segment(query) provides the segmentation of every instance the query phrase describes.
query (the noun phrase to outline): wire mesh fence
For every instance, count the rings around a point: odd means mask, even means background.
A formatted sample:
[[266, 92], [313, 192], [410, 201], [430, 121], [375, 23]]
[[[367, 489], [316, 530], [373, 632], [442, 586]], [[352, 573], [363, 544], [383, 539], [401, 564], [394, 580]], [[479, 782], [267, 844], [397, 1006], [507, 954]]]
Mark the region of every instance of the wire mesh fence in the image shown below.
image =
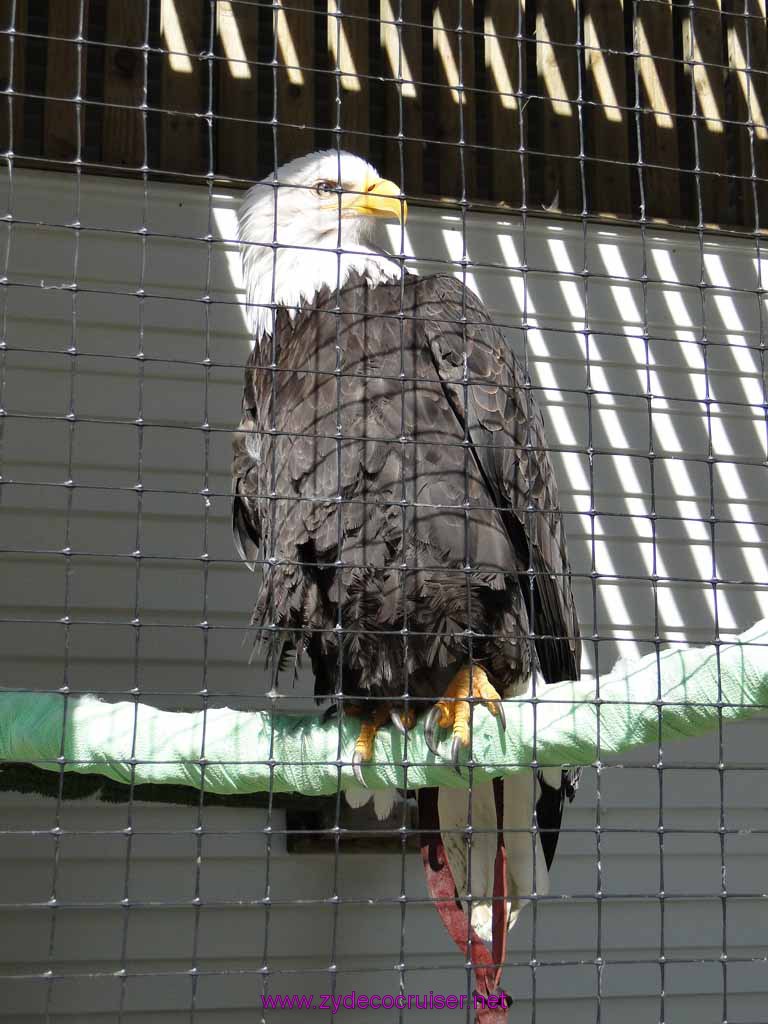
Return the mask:
[[[96, 693], [178, 709], [275, 707], [290, 712], [314, 709], [309, 667], [267, 699], [272, 679], [252, 650], [249, 614], [258, 590], [231, 541], [231, 437], [240, 413], [242, 374], [252, 343], [241, 274], [236, 212], [243, 190], [296, 156], [322, 148], [355, 152], [400, 186], [411, 207], [407, 225], [386, 224], [380, 237], [404, 270], [453, 275], [474, 291], [507, 339], [546, 422], [547, 451], [558, 482], [582, 642], [582, 674], [599, 682], [615, 663], [681, 644], [723, 642], [766, 613], [765, 168], [766, 20], [760, 3], [566, 2], [281, 0], [252, 2], [10, 0], [0, 5], [0, 147], [4, 161], [0, 368], [3, 685], [73, 694]], [[472, 994], [472, 979], [430, 907], [420, 869], [415, 801], [402, 799], [385, 822], [337, 797], [315, 802], [270, 794], [226, 805], [194, 791], [153, 791], [7, 765], [0, 825], [3, 1014], [8, 1021], [278, 1019], [262, 996], [388, 994], [390, 1019], [416, 1020], [424, 1006], [395, 1004], [397, 995]], [[503, 984], [516, 1001], [509, 1019], [637, 1022], [707, 1019], [756, 1024], [765, 1018], [763, 731], [758, 721], [674, 748], [659, 746], [584, 770], [576, 801], [566, 809], [550, 891], [539, 885], [509, 940]], [[383, 1012], [331, 1002], [324, 1012], [359, 1021]], [[533, 813], [506, 840], [541, 841]]]

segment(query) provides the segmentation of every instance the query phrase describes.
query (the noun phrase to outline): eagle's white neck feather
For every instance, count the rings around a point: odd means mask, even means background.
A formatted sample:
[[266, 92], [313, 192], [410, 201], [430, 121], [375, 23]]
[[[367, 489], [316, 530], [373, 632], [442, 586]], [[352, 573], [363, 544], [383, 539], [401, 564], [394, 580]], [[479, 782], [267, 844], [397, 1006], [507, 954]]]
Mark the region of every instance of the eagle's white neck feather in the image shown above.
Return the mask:
[[374, 244], [375, 223], [372, 217], [340, 215], [338, 206], [321, 200], [311, 186], [317, 179], [325, 177], [353, 188], [366, 172], [375, 173], [366, 162], [350, 154], [331, 152], [311, 155], [292, 162], [278, 171], [278, 186], [271, 176], [254, 186], [246, 195], [238, 215], [246, 298], [252, 334], [256, 344], [272, 333], [275, 307], [285, 307], [292, 319], [302, 306], [312, 305], [314, 297], [324, 288], [334, 290], [344, 285], [351, 274], [357, 272], [371, 287], [399, 279], [403, 272], [402, 264]]

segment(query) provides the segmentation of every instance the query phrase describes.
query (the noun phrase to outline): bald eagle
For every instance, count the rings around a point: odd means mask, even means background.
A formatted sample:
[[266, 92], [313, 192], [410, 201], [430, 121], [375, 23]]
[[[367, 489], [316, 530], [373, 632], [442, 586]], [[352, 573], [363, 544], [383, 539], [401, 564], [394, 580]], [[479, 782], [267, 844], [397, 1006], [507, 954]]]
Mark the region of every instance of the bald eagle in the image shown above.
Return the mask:
[[[234, 436], [233, 522], [236, 547], [247, 566], [263, 569], [253, 617], [275, 674], [304, 654], [312, 664], [316, 697], [329, 699], [361, 722], [352, 765], [361, 785], [379, 728], [409, 729], [422, 712], [428, 745], [436, 754], [439, 729], [452, 731], [451, 758], [470, 743], [470, 701], [483, 702], [503, 722], [501, 698], [523, 693], [536, 666], [547, 682], [578, 678], [580, 644], [555, 477], [530, 384], [478, 297], [452, 275], [416, 276], [374, 242], [378, 218], [406, 219], [407, 205], [398, 186], [381, 178], [370, 164], [348, 152], [317, 152], [289, 163], [248, 191], [238, 217], [253, 348], [246, 369], [241, 423]], [[472, 788], [472, 878], [467, 877], [467, 792], [421, 792], [419, 800], [428, 882], [436, 894], [446, 865], [459, 894], [471, 893], [471, 934], [494, 942], [495, 957], [527, 894], [543, 892], [572, 778], [559, 770]], [[468, 927], [445, 919], [456, 941], [466, 946]]]

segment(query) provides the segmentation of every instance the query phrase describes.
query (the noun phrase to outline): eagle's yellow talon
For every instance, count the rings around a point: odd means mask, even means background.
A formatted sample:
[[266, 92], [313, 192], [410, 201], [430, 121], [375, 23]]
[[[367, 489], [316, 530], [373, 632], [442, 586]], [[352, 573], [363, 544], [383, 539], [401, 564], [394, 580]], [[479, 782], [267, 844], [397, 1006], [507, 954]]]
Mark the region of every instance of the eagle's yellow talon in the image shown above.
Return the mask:
[[410, 731], [416, 725], [416, 713], [412, 708], [408, 708], [401, 713], [402, 720], [406, 729]]
[[365, 783], [362, 771], [362, 764], [371, 760], [373, 756], [376, 735], [379, 730], [388, 719], [389, 715], [389, 707], [383, 703], [378, 706], [371, 719], [362, 723], [354, 748], [352, 760], [352, 766], [353, 772], [359, 784], [365, 788]]
[[437, 721], [437, 725], [442, 728], [448, 728], [452, 723], [454, 715], [454, 705], [443, 700], [436, 703], [438, 704], [436, 706], [440, 713]]
[[394, 706], [389, 713], [390, 718], [392, 723], [401, 735], [406, 736], [408, 731], [412, 729], [415, 724], [416, 718], [415, 713], [411, 708], [400, 710]]
[[442, 699], [435, 704], [426, 722], [425, 732], [429, 748], [436, 754], [436, 728], [451, 728], [453, 736], [452, 751], [457, 755], [459, 747], [469, 747], [471, 735], [470, 721], [472, 701], [482, 702], [494, 716], [500, 717], [502, 727], [506, 724], [499, 694], [490, 682], [484, 669], [476, 665], [473, 667], [465, 666], [453, 678]]
[[470, 703], [463, 699], [457, 700], [454, 705], [453, 736], [459, 740], [461, 746], [465, 747], [469, 746], [470, 738]]
[[354, 751], [359, 755], [361, 760], [367, 761], [372, 758], [375, 741], [376, 730], [371, 723], [364, 723], [361, 729], [355, 744]]

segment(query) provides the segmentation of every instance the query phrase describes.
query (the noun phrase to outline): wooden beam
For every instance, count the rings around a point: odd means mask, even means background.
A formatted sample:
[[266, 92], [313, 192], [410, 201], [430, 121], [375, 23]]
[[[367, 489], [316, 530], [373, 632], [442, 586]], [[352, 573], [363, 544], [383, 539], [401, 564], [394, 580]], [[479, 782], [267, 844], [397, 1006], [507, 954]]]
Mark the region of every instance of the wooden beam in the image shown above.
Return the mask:
[[698, 208], [700, 200], [703, 220], [707, 224], [721, 223], [728, 200], [726, 180], [715, 175], [726, 172], [726, 152], [724, 44], [723, 25], [719, 0], [698, 0], [697, 6], [683, 8], [683, 54], [693, 119], [695, 148], [699, 173], [683, 182], [683, 187], [695, 190], [694, 216], [698, 219]]
[[338, 124], [342, 128], [341, 146], [364, 157], [369, 155], [370, 141], [367, 135], [370, 129], [370, 90], [368, 77], [369, 67], [368, 49], [370, 29], [368, 0], [327, 0], [328, 20], [327, 25], [328, 55], [331, 68], [341, 73], [332, 88], [334, 102], [338, 111]]
[[484, 19], [484, 51], [487, 89], [491, 90], [489, 116], [489, 131], [491, 147], [491, 178], [488, 197], [518, 207], [523, 201], [523, 169], [527, 159], [515, 151], [525, 138], [520, 126], [525, 123], [526, 113], [521, 107], [521, 98], [515, 94], [525, 90], [525, 42], [509, 37], [525, 34], [525, 0], [486, 0]]
[[583, 202], [581, 175], [579, 163], [580, 144], [578, 98], [578, 63], [576, 10], [573, 0], [547, 0], [546, 4], [540, 4], [536, 17], [538, 92], [546, 99], [536, 102], [531, 116], [537, 115], [540, 121], [539, 140], [543, 156], [531, 162], [533, 183], [538, 189], [538, 200], [548, 209], [581, 213]]
[[84, 132], [84, 108], [79, 101], [84, 91], [86, 46], [75, 42], [81, 30], [80, 19], [82, 7], [83, 18], [82, 33], [86, 35], [88, 4], [79, 0], [57, 0], [48, 7], [48, 39], [47, 47], [43, 150], [46, 156], [55, 159], [70, 161], [81, 155]]
[[675, 83], [674, 38], [672, 0], [636, 3], [633, 30], [634, 47], [638, 55], [635, 59], [640, 93], [640, 121], [643, 195], [646, 216], [672, 220], [681, 217], [678, 130]]
[[136, 48], [145, 44], [146, 6], [147, 0], [136, 0], [131, 3], [111, 3], [107, 4], [106, 41], [109, 45], [105, 52], [104, 83], [104, 109], [102, 144], [102, 159], [104, 163], [138, 169], [147, 163], [145, 119], [141, 106], [144, 100], [146, 55]]
[[[16, 37], [12, 45], [10, 34], [4, 33], [0, 38], [0, 87], [6, 89], [9, 83], [16, 92], [24, 89], [26, 48], [24, 37]], [[7, 153], [10, 149], [17, 153], [22, 148], [23, 134], [23, 118], [24, 102], [23, 97], [1, 96], [0, 101], [0, 152]], [[27, 27], [27, 0], [16, 0], [14, 28], [16, 32], [25, 32]], [[13, 10], [12, 0], [0, 0], [0, 17], [3, 27], [10, 27]]]
[[[271, 76], [258, 66], [261, 23], [259, 8], [250, 4], [228, 3], [217, 3], [216, 48], [217, 57], [216, 130], [216, 160], [217, 172], [226, 176], [251, 181], [259, 177], [259, 144], [266, 139], [265, 129], [259, 126], [259, 86], [268, 80], [271, 88]], [[240, 60], [227, 59], [227, 46], [230, 54], [239, 53]]]
[[[205, 47], [203, 37], [203, 12], [199, 0], [161, 0], [160, 11], [161, 46], [167, 51], [162, 57], [161, 90], [162, 113], [160, 119], [160, 156], [162, 169], [190, 173], [203, 173], [209, 169], [203, 143], [208, 128], [204, 120], [191, 115], [201, 114], [206, 104], [208, 64], [200, 60], [199, 55]], [[223, 7], [229, 4], [216, 3], [219, 18]]]
[[736, 0], [730, 13], [726, 15], [729, 74], [729, 91], [733, 105], [733, 116], [740, 124], [735, 127], [738, 182], [738, 220], [748, 229], [768, 230], [768, 186], [757, 181], [753, 189], [753, 169], [757, 178], [768, 178], [768, 41], [766, 37], [765, 5], [758, 0]]
[[[398, 182], [408, 195], [423, 194], [423, 167], [424, 143], [406, 140], [423, 138], [422, 57], [421, 53], [422, 29], [416, 27], [421, 17], [421, 0], [402, 0], [402, 18], [407, 24], [400, 26], [393, 23], [400, 16], [401, 0], [378, 0], [381, 23], [379, 42], [385, 58], [384, 73], [386, 77], [384, 97], [385, 122], [383, 131], [393, 138], [384, 144], [384, 160], [380, 169], [384, 176]], [[396, 138], [402, 133], [404, 140]]]
[[585, 0], [584, 28], [585, 60], [591, 104], [587, 110], [588, 136], [588, 154], [598, 159], [587, 164], [589, 208], [591, 213], [629, 215], [632, 209], [629, 158], [629, 121], [626, 110], [627, 94], [624, 49], [624, 11], [621, 0]]
[[315, 66], [315, 21], [314, 0], [285, 0], [287, 10], [283, 10], [283, 0], [277, 0], [278, 8], [275, 13], [275, 32], [277, 43], [277, 119], [280, 124], [277, 129], [278, 165], [311, 151], [315, 148], [315, 103], [316, 73], [312, 70]]
[[440, 195], [457, 200], [464, 189], [469, 200], [476, 194], [476, 153], [472, 147], [476, 138], [476, 108], [474, 46], [474, 0], [434, 0], [432, 21], [432, 44], [437, 90], [437, 137], [443, 145], [439, 146], [437, 181]]

